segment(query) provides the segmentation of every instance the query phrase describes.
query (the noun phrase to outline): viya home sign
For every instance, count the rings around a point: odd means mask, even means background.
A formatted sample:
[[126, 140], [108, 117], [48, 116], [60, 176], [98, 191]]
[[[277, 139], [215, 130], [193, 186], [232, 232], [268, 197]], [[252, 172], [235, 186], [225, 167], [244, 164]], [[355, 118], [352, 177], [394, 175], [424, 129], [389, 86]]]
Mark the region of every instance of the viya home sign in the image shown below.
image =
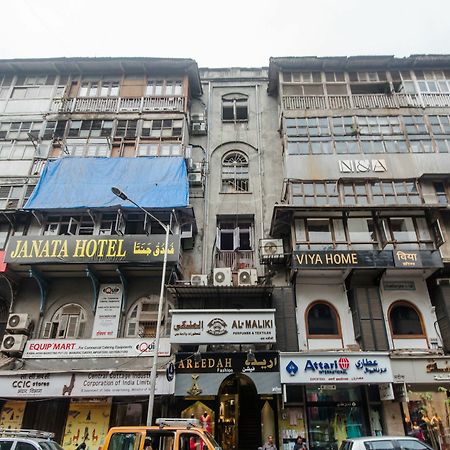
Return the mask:
[[172, 322], [170, 339], [171, 343], [203, 343], [207, 344], [212, 343], [272, 343], [276, 341], [274, 309], [265, 309], [262, 310], [172, 310]]

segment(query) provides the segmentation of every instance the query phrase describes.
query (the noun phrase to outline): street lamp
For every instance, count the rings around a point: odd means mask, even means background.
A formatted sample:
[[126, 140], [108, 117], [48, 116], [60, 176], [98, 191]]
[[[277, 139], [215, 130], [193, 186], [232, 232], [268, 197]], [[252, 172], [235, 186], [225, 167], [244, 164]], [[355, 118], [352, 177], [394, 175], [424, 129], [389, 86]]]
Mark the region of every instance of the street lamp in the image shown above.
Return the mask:
[[167, 253], [170, 229], [169, 225], [164, 224], [157, 218], [131, 199], [122, 191], [116, 187], [111, 188], [112, 193], [123, 200], [128, 201], [144, 212], [148, 216], [158, 222], [158, 224], [165, 230], [165, 249], [163, 263], [160, 294], [158, 308], [156, 334], [153, 359], [153, 363], [150, 376], [150, 388], [148, 409], [147, 418], [147, 426], [151, 426], [152, 424], [156, 382], [159, 344], [160, 340], [160, 328], [162, 316], [162, 311], [164, 292], [165, 278], [167, 262]]

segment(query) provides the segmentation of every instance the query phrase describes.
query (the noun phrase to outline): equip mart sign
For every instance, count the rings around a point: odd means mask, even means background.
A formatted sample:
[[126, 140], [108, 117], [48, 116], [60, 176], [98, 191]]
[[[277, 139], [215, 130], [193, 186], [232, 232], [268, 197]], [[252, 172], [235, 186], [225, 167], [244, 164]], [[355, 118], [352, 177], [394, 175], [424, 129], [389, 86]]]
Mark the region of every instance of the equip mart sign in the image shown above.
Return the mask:
[[272, 343], [276, 342], [275, 322], [274, 315], [275, 309], [253, 310], [245, 309], [247, 310], [172, 310], [172, 322], [170, 339], [171, 343], [215, 344], [220, 343]]
[[341, 354], [337, 353], [331, 354], [318, 354], [280, 353], [280, 366], [281, 382], [285, 384], [297, 384], [328, 383], [332, 384], [343, 383], [355, 383], [370, 384], [389, 383], [393, 382], [393, 376], [389, 358], [386, 354], [359, 352], [361, 353]]
[[[148, 395], [150, 391], [150, 371], [146, 372], [100, 372], [78, 373], [30, 373], [0, 376], [0, 390], [5, 397], [14, 398], [65, 397], [95, 397], [141, 395]], [[174, 394], [175, 381], [167, 381], [164, 372], [157, 374], [155, 394]]]
[[[37, 359], [83, 358], [109, 358], [128, 357], [145, 356], [149, 357], [153, 356], [155, 344], [155, 340], [150, 338], [146, 339], [126, 338], [122, 339], [49, 339], [29, 340], [26, 345], [22, 358]], [[168, 338], [160, 338], [160, 342], [158, 356], [170, 356], [170, 342]]]

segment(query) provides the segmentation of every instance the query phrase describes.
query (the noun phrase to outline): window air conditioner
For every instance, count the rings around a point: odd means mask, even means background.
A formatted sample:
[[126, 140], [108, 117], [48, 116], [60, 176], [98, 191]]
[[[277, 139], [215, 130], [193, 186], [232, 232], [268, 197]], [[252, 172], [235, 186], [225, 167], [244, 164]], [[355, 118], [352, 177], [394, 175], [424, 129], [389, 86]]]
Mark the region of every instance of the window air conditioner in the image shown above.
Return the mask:
[[208, 276], [203, 274], [192, 274], [191, 277], [191, 285], [194, 286], [207, 286], [208, 284]]
[[13, 334], [24, 333], [28, 333], [31, 323], [31, 319], [29, 313], [22, 313], [20, 314], [14, 313], [9, 315], [6, 327], [7, 331]]
[[188, 178], [190, 185], [201, 185], [202, 183], [202, 174], [200, 173], [194, 172], [188, 174]]
[[196, 172], [201, 173], [202, 171], [202, 163], [200, 162], [193, 162], [191, 161], [189, 165], [189, 171], [192, 172]]
[[252, 286], [256, 285], [258, 280], [257, 277], [257, 270], [253, 268], [254, 269], [239, 269], [238, 274], [238, 286]]
[[262, 258], [266, 258], [266, 259], [283, 256], [284, 254], [283, 243], [282, 239], [262, 239], [260, 245], [260, 249]]
[[5, 334], [2, 341], [1, 348], [1, 352], [8, 354], [18, 354], [22, 353], [25, 347], [28, 337], [23, 334], [15, 334], [13, 335], [9, 334]]
[[191, 134], [194, 135], [205, 135], [207, 132], [206, 122], [192, 122], [191, 125]]
[[214, 271], [213, 278], [213, 282], [214, 286], [232, 286], [232, 275], [231, 268], [215, 268]]

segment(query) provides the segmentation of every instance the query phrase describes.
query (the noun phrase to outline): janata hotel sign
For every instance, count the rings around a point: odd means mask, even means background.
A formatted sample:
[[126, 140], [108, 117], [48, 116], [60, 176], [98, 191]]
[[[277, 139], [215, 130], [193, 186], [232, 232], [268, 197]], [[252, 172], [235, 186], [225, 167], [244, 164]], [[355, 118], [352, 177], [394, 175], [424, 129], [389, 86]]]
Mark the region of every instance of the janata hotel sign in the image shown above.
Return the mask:
[[316, 353], [312, 354], [304, 353], [280, 353], [280, 368], [281, 382], [285, 384], [307, 384], [320, 383], [324, 384], [355, 383], [369, 384], [376, 383], [388, 383], [393, 381], [392, 371], [389, 356], [384, 353], [355, 352], [343, 354], [335, 353], [331, 354], [327, 353]]

